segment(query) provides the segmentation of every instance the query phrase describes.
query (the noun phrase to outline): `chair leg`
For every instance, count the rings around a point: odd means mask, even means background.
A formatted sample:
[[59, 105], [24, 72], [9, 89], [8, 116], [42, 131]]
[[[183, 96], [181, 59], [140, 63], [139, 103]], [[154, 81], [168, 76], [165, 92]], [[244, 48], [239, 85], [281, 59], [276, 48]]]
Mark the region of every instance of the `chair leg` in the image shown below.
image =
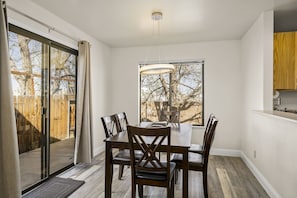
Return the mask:
[[208, 198], [208, 194], [207, 181], [207, 171], [203, 171], [202, 175], [203, 173], [203, 182], [204, 196], [206, 198]]
[[179, 170], [177, 169], [175, 169], [174, 174], [175, 178], [174, 176], [174, 182], [176, 185], [178, 180], [178, 176]]
[[176, 177], [174, 173], [172, 180], [171, 181], [171, 197], [174, 197], [175, 185], [175, 177]]
[[123, 175], [124, 167], [125, 166], [121, 164], [120, 166], [119, 164], [119, 173], [118, 178], [120, 181]]
[[132, 183], [131, 197], [132, 198], [136, 198], [136, 184]]
[[111, 168], [111, 183], [113, 180], [113, 175], [114, 169], [114, 165], [112, 165]]
[[167, 198], [171, 198], [172, 196], [171, 197], [172, 191], [170, 187], [170, 185], [168, 185], [167, 188]]
[[143, 198], [143, 185], [138, 184], [138, 189], [139, 197], [142, 198]]

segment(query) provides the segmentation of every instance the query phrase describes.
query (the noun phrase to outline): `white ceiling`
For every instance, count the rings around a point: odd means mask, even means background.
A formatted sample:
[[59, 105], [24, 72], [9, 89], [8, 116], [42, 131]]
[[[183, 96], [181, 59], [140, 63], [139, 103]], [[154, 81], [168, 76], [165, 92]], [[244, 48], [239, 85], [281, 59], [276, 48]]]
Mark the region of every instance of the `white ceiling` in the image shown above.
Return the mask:
[[[112, 47], [121, 47], [146, 45], [167, 44], [206, 41], [240, 39], [245, 32], [246, 32], [262, 11], [270, 10], [276, 7], [280, 7], [288, 3], [296, 2], [296, 0], [82, 0], [31, 0], [35, 3], [47, 9], [51, 12], [79, 28]], [[156, 10], [163, 12], [163, 18], [160, 28], [160, 35], [158, 39], [153, 38], [153, 23], [151, 17], [151, 13]]]

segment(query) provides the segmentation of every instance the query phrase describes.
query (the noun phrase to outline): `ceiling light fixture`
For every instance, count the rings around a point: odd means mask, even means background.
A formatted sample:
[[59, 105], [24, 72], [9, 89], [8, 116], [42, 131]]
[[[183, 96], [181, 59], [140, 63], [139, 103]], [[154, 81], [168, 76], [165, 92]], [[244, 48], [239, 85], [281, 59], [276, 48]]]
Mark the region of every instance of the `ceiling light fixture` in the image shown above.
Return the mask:
[[[142, 65], [140, 68], [140, 73], [143, 74], [159, 74], [170, 73], [174, 71], [175, 66], [171, 64], [161, 63], [160, 62], [160, 54], [159, 57], [159, 63], [150, 64]], [[152, 12], [152, 19], [154, 23], [154, 27], [152, 28], [155, 28], [155, 23], [157, 23], [157, 31], [158, 37], [160, 34], [160, 21], [163, 17], [163, 16], [162, 12], [156, 11], [158, 12]]]

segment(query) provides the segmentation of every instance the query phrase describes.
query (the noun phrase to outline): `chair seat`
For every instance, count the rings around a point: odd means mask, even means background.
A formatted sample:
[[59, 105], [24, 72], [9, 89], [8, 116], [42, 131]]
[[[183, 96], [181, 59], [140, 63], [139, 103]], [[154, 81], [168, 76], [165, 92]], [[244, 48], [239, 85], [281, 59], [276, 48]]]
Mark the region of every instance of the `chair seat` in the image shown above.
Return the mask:
[[[202, 155], [201, 154], [191, 153], [189, 152], [188, 158], [189, 164], [189, 169], [192, 170], [198, 170], [203, 168], [202, 157]], [[171, 161], [175, 163], [176, 163], [177, 167], [180, 168], [181, 168], [183, 161], [183, 155], [181, 154], [174, 154], [174, 156], [172, 160]]]
[[[113, 157], [113, 163], [120, 163], [120, 164], [124, 162], [125, 164], [130, 165], [130, 153], [129, 149], [122, 149], [124, 150], [119, 150], [119, 152], [114, 156]], [[142, 157], [142, 153], [141, 151], [137, 151], [137, 153], [135, 150], [135, 157], [136, 159], [140, 159]]]
[[[136, 178], [141, 179], [155, 180], [160, 181], [166, 181], [167, 179], [167, 172], [165, 171], [152, 171], [136, 170]], [[176, 164], [174, 162], [170, 162], [170, 175], [173, 177]], [[167, 163], [161, 163], [162, 165], [166, 167], [167, 165]], [[151, 167], [153, 166], [149, 166], [147, 167]]]
[[202, 145], [198, 144], [191, 144], [191, 147], [189, 148], [189, 152], [200, 153], [202, 153]]
[[[202, 146], [198, 144], [191, 145], [191, 146], [188, 151], [188, 156], [189, 170], [202, 172], [203, 189], [204, 195], [205, 198], [208, 198], [208, 192], [207, 179], [208, 161], [210, 149], [214, 138], [216, 126], [217, 126], [218, 120], [212, 115], [211, 114], [207, 125], [206, 128], [203, 140], [203, 146]], [[171, 161], [176, 163], [177, 170], [178, 169], [182, 169], [184, 164], [183, 163], [183, 155], [177, 154], [176, 153]]]

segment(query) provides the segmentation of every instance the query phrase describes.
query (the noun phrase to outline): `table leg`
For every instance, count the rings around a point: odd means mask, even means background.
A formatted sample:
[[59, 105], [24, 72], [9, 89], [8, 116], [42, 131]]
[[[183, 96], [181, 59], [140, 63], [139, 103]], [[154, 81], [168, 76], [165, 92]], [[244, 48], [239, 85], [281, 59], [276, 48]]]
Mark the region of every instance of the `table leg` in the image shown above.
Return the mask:
[[183, 168], [183, 198], [188, 198], [188, 172], [189, 168], [188, 157], [188, 151], [185, 151], [183, 154], [184, 167]]
[[105, 198], [111, 198], [112, 186], [112, 173], [113, 169], [112, 160], [112, 152], [111, 143], [109, 142], [104, 142], [106, 143], [105, 156]]

